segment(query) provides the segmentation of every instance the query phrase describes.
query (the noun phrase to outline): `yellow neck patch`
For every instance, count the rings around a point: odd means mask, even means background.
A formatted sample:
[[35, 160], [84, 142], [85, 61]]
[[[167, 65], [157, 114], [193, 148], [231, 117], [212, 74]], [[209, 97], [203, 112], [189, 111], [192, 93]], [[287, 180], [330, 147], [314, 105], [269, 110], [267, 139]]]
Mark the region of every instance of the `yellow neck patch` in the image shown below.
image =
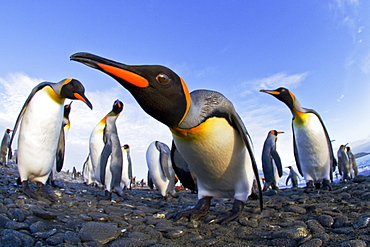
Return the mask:
[[310, 114], [308, 113], [304, 113], [299, 111], [295, 109], [293, 109], [294, 115], [294, 120], [293, 120], [295, 125], [298, 126], [304, 126], [306, 125], [309, 118], [310, 118]]
[[204, 122], [199, 125], [194, 127], [190, 129], [184, 129], [177, 127], [173, 127], [169, 129], [172, 133], [172, 134], [180, 138], [193, 141], [196, 140], [200, 140], [209, 137], [210, 135], [214, 135], [216, 133], [220, 133], [220, 131], [224, 131], [226, 127], [227, 128], [230, 127], [226, 119], [222, 118], [214, 117], [208, 119]]
[[65, 98], [64, 98], [59, 95], [49, 86], [45, 86], [43, 90], [45, 90], [47, 94], [52, 100], [58, 104], [62, 105], [63, 103], [64, 105]]

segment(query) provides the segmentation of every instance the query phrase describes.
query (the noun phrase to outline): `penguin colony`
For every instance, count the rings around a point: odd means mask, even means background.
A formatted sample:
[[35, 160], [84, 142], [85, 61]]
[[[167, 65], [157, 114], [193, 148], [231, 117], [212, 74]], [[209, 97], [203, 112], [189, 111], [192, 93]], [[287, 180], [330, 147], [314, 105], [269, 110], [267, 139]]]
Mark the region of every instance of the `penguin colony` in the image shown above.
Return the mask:
[[[230, 101], [219, 92], [204, 90], [189, 91], [183, 79], [170, 69], [163, 66], [131, 66], [87, 53], [76, 53], [69, 58], [98, 70], [110, 76], [131, 93], [145, 112], [168, 127], [172, 134], [173, 140], [171, 149], [164, 143], [155, 140], [149, 145], [146, 155], [148, 170], [148, 186], [157, 188], [163, 199], [169, 195], [176, 197], [175, 185], [178, 178], [182, 185], [198, 194], [198, 201], [194, 207], [180, 212], [172, 217], [176, 220], [186, 217], [189, 221], [207, 215], [212, 198], [227, 198], [234, 199], [233, 206], [229, 213], [212, 221], [212, 223], [225, 223], [233, 220], [241, 214], [248, 199], [258, 197], [261, 211], [263, 209], [262, 192], [252, 141], [246, 127]], [[42, 82], [33, 89], [24, 104], [12, 130], [6, 129], [1, 145], [0, 162], [5, 165], [12, 154], [11, 145], [19, 127], [17, 163], [23, 192], [26, 196], [38, 199], [42, 197], [55, 202], [53, 195], [45, 190], [45, 184], [50, 175], [52, 182], [55, 172], [60, 172], [63, 166], [66, 134], [70, 126], [68, 115], [72, 104], [64, 106], [65, 98], [81, 100], [92, 110], [92, 105], [84, 94], [85, 90], [83, 86], [78, 80], [69, 78], [56, 83]], [[317, 112], [302, 107], [292, 92], [285, 88], [279, 88], [275, 90], [259, 90], [273, 96], [287, 105], [293, 115], [292, 124], [294, 154], [298, 171], [305, 179], [307, 192], [320, 188], [330, 190], [330, 186], [337, 163], [333, 153], [330, 138], [322, 119]], [[113, 191], [122, 197], [124, 189], [130, 189], [133, 178], [129, 144], [121, 146], [117, 131], [116, 121], [123, 109], [123, 102], [116, 100], [111, 111], [99, 121], [91, 133], [89, 144], [89, 154], [83, 166], [83, 179], [87, 185], [103, 187], [106, 194], [99, 199], [111, 199]], [[277, 135], [285, 132], [270, 130], [263, 146], [262, 161], [264, 180], [263, 190], [278, 190], [278, 181], [283, 173], [282, 163], [276, 148]], [[351, 179], [357, 175], [357, 165], [349, 146], [342, 145], [338, 151], [338, 170], [344, 181]], [[299, 176], [290, 165], [286, 185], [291, 181], [292, 187], [298, 187]], [[36, 182], [37, 192], [31, 189], [28, 182]]]

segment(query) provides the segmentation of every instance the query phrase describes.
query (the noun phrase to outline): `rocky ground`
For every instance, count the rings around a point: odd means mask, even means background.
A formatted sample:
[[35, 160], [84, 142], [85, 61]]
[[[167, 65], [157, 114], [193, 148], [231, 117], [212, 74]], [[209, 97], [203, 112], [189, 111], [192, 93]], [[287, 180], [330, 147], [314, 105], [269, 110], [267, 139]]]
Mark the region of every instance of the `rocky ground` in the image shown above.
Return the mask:
[[74, 180], [65, 173], [58, 174], [58, 184], [62, 188], [52, 189], [59, 201], [51, 204], [48, 200], [38, 201], [28, 198], [22, 194], [16, 184], [17, 172], [14, 167], [0, 167], [0, 246], [160, 246], [316, 246], [370, 246], [370, 176], [360, 175], [350, 182], [334, 184], [331, 192], [318, 190], [307, 195], [302, 188], [294, 189], [284, 189], [264, 193], [264, 211], [260, 212], [257, 201], [249, 201], [240, 217], [234, 221], [223, 225], [207, 223], [232, 208], [232, 200], [213, 199], [209, 215], [197, 221], [189, 222], [182, 220], [176, 222], [167, 218], [175, 213], [195, 204], [197, 196], [188, 192], [179, 192], [179, 198], [171, 198], [165, 201], [159, 197], [158, 192], [145, 189], [135, 189], [126, 192], [124, 197], [114, 196], [112, 201], [103, 200], [98, 201], [96, 195], [103, 195], [103, 191], [85, 186], [80, 179]]

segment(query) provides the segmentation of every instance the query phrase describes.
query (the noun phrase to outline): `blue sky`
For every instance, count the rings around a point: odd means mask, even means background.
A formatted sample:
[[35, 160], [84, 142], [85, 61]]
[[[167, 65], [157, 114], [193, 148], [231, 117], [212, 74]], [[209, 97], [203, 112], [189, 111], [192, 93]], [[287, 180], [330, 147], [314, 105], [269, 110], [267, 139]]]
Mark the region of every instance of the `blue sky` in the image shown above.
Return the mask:
[[370, 101], [368, 95], [370, 88], [370, 2], [358, 0], [304, 1], [265, 1], [3, 1], [0, 10], [0, 129], [12, 128], [22, 106], [31, 89], [41, 81], [56, 82], [68, 77], [79, 79], [85, 86], [87, 96], [95, 107], [92, 112], [81, 102], [72, 103], [71, 126], [68, 138], [66, 156], [66, 170], [76, 166], [79, 170], [88, 153], [88, 138], [95, 124], [109, 112], [115, 99], [120, 99], [126, 105], [117, 123], [122, 144], [130, 143], [135, 175], [139, 178], [146, 177], [145, 151], [148, 145], [154, 140], [160, 140], [170, 145], [171, 136], [167, 128], [144, 113], [130, 95], [117, 83], [107, 75], [78, 63], [69, 61], [69, 56], [76, 52], [85, 51], [128, 64], [159, 64], [171, 68], [184, 79], [191, 91], [197, 89], [209, 89], [221, 92], [233, 102], [249, 131], [254, 143], [256, 159], [260, 163], [261, 148], [269, 130], [275, 129], [286, 132], [279, 139], [278, 148], [285, 167], [294, 163], [292, 148], [291, 113], [285, 105], [269, 95], [260, 93], [259, 89], [275, 89], [283, 85], [293, 92], [304, 107], [314, 109], [319, 112], [327, 127], [336, 154], [338, 146], [349, 142], [355, 152], [360, 151], [362, 143], [369, 140], [369, 115]]

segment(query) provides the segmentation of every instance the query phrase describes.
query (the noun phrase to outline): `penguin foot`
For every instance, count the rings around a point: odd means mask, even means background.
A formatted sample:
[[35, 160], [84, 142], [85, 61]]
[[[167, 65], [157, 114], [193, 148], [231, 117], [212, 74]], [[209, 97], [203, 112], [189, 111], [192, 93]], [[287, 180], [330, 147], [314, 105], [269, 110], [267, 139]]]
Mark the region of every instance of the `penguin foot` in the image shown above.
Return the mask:
[[210, 202], [212, 198], [213, 197], [205, 197], [199, 200], [194, 208], [188, 210], [182, 211], [175, 215], [174, 218], [176, 221], [184, 217], [187, 217], [189, 222], [192, 220], [196, 220], [202, 217], [207, 215], [210, 207]]
[[112, 196], [112, 192], [110, 192], [106, 190], [105, 191], [105, 195], [103, 196], [99, 196], [101, 195], [97, 196], [98, 201], [99, 200], [111, 200]]
[[22, 189], [23, 195], [24, 193], [27, 197], [32, 198], [38, 200], [39, 200], [38, 195], [29, 188], [29, 186], [28, 181], [24, 181], [20, 183], [22, 184]]
[[38, 194], [51, 202], [56, 202], [57, 200], [52, 194], [48, 193], [45, 189], [45, 185], [40, 182], [37, 182], [37, 192]]
[[330, 184], [329, 180], [323, 180], [322, 185], [322, 189], [325, 190], [331, 191], [332, 189], [331, 185]]
[[244, 202], [243, 202], [239, 200], [235, 200], [232, 208], [227, 216], [222, 218], [212, 220], [208, 223], [212, 224], [211, 223], [225, 224], [235, 219], [240, 216], [244, 207]]
[[305, 193], [309, 193], [313, 191], [314, 190], [314, 186], [313, 181], [309, 181], [306, 183], [306, 187], [304, 191]]

